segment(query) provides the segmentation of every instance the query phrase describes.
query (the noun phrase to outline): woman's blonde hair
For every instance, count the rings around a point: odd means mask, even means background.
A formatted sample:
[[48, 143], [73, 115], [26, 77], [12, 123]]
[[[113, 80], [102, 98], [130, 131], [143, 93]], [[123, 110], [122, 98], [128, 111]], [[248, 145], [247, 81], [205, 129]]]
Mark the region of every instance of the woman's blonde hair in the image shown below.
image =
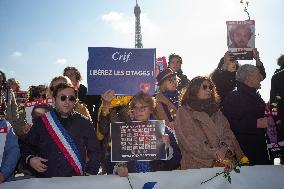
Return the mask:
[[154, 112], [155, 108], [155, 101], [153, 97], [148, 94], [141, 92], [140, 92], [136, 94], [133, 98], [130, 103], [130, 109], [132, 110], [134, 109], [137, 102], [141, 103], [141, 104], [149, 106], [150, 110]]
[[48, 89], [47, 95], [50, 99], [51, 98], [54, 90], [56, 86], [54, 86], [54, 83], [60, 80], [64, 81], [62, 82], [64, 83], [73, 85], [70, 79], [66, 76], [57, 76], [53, 78], [50, 83]]
[[16, 90], [14, 91], [19, 91], [21, 87], [20, 84], [20, 82], [14, 78], [10, 78], [10, 80], [9, 78], [7, 82], [9, 86], [11, 89], [10, 83], [15, 85], [16, 86]]

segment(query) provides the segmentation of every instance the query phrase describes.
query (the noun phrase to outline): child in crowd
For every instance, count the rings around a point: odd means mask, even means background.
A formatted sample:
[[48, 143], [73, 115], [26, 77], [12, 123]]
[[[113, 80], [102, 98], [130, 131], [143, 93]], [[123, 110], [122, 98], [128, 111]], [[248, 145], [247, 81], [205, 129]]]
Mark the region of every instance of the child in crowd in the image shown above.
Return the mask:
[[[163, 142], [166, 146], [167, 155], [168, 159], [166, 160], [142, 161], [130, 161], [125, 164], [117, 163], [114, 168], [113, 172], [121, 176], [126, 176], [130, 173], [148, 172], [157, 171], [167, 171], [176, 169], [179, 167], [181, 158], [181, 153], [174, 135], [173, 130], [166, 126], [165, 129], [165, 135], [163, 135]], [[150, 95], [143, 93], [139, 93], [134, 96], [130, 103], [130, 107], [133, 113], [134, 119], [136, 121], [146, 121], [154, 119], [155, 105], [154, 100]], [[103, 98], [103, 101], [107, 100]]]

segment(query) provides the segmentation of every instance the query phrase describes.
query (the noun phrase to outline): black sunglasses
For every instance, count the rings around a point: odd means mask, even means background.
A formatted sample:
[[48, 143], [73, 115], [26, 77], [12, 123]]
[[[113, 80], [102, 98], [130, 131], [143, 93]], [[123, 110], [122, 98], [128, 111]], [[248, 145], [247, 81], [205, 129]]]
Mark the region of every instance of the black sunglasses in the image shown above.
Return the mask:
[[65, 95], [61, 95], [60, 98], [61, 101], [67, 101], [65, 100], [70, 99], [68, 100], [72, 102], [76, 101], [76, 97], [72, 95], [69, 96]]
[[202, 89], [205, 90], [207, 90], [209, 87], [209, 90], [212, 90], [213, 88], [210, 84], [209, 86], [204, 84], [203, 86], [202, 84]]

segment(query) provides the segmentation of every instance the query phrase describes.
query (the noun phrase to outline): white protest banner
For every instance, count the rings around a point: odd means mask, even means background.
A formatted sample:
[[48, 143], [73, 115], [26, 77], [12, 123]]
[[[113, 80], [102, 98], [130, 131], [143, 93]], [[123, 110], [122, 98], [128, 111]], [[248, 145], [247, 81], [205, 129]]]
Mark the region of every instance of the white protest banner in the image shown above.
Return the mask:
[[242, 167], [240, 173], [231, 172], [231, 177], [232, 179], [231, 184], [224, 178], [220, 175], [217, 177], [206, 183], [201, 185], [201, 182], [206, 180], [216, 175], [216, 173], [223, 171], [223, 168], [213, 168], [195, 169], [171, 171], [144, 173], [137, 173], [129, 174], [129, 182], [127, 177], [120, 177], [116, 175], [100, 176], [82, 176], [59, 178], [35, 178], [11, 182], [1, 183], [0, 188], [9, 189], [13, 189], [17, 188], [22, 189], [92, 189], [166, 189], [210, 189], [214, 188], [221, 189], [250, 189], [254, 188], [261, 189], [282, 189], [284, 185], [284, 166], [259, 165], [257, 166], [248, 166]]
[[131, 189], [129, 185], [129, 181], [125, 177], [123, 178], [113, 175], [103, 176], [98, 175], [96, 176], [78, 176], [70, 177], [38, 178], [34, 178], [4, 183], [0, 184], [0, 188], [9, 189], [115, 189]]

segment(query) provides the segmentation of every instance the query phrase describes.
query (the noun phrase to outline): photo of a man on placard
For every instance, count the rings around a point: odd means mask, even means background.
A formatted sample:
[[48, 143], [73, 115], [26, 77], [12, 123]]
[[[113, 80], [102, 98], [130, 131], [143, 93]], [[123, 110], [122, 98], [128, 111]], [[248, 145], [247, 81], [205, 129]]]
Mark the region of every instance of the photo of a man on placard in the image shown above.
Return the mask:
[[252, 29], [251, 29], [250, 25], [246, 25], [240, 24], [242, 25], [234, 25], [232, 26], [230, 31], [229, 32], [230, 42], [231, 40], [230, 48], [253, 48], [254, 45], [253, 45], [251, 41], [250, 41], [253, 35]]
[[233, 54], [235, 59], [247, 60], [252, 59], [253, 59], [253, 55], [252, 51], [255, 46], [255, 24], [254, 20], [250, 20], [246, 21], [227, 21], [227, 42], [228, 50]]

